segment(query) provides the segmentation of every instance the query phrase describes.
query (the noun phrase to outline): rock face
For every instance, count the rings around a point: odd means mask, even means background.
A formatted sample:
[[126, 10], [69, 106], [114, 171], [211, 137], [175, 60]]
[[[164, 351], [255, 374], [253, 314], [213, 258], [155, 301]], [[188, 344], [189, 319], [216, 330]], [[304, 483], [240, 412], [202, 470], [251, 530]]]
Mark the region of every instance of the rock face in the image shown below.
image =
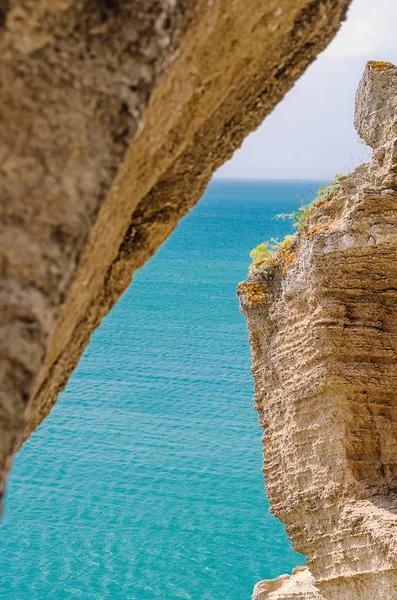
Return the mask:
[[[242, 309], [247, 319], [252, 354], [256, 405], [264, 432], [264, 474], [272, 512], [283, 521], [296, 550], [306, 555], [315, 583], [311, 593], [328, 600], [395, 600], [397, 596], [397, 301], [397, 67], [389, 63], [369, 62], [357, 91], [355, 122], [358, 133], [374, 150], [370, 163], [341, 179], [337, 190], [314, 208], [290, 245], [273, 258], [270, 266], [258, 265], [251, 270], [247, 282], [238, 286]], [[293, 600], [295, 594], [274, 596]], [[308, 591], [302, 598], [313, 598]]]
[[0, 2], [1, 108], [0, 322], [1, 326], [0, 371], [0, 492], [1, 496], [13, 452], [50, 411], [96, 327], [128, 285], [133, 274], [168, 236], [179, 220], [200, 197], [214, 170], [222, 164], [271, 110], [336, 32], [351, 0], [253, 0], [249, 6], [242, 0], [27, 0], [4, 0]]

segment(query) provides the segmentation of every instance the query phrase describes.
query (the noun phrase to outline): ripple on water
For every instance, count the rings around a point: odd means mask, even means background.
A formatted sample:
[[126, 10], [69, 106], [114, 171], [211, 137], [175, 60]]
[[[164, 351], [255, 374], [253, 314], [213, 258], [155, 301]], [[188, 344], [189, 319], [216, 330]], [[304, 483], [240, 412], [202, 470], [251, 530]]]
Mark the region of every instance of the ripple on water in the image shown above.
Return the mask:
[[261, 434], [252, 405], [252, 387], [246, 329], [235, 298], [235, 285], [245, 277], [250, 249], [268, 237], [287, 234], [289, 223], [271, 220], [274, 213], [289, 212], [298, 204], [293, 194], [303, 186], [298, 182], [229, 182], [213, 181], [198, 207], [191, 212], [153, 259], [136, 276], [132, 285], [95, 333], [79, 366], [50, 416], [16, 457], [6, 499], [4, 519], [1, 525], [0, 592], [3, 600], [83, 599], [148, 600], [152, 599], [237, 600], [249, 598], [255, 582], [290, 570], [303, 559], [293, 552], [280, 523], [268, 513], [261, 472]]

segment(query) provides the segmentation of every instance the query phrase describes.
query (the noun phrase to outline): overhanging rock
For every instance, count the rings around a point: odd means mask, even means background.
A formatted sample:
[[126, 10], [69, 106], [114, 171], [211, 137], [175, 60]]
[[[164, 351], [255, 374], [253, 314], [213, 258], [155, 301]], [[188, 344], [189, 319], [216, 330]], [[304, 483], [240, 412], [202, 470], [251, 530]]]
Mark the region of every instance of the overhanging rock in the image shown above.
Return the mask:
[[51, 410], [94, 330], [130, 282], [133, 270], [143, 265], [202, 194], [214, 170], [227, 160], [249, 132], [255, 129], [337, 31], [350, 0], [187, 0], [7, 0], [0, 2], [1, 109], [0, 180], [1, 193], [0, 248], [1, 285], [0, 414], [0, 491], [2, 495], [13, 452]]

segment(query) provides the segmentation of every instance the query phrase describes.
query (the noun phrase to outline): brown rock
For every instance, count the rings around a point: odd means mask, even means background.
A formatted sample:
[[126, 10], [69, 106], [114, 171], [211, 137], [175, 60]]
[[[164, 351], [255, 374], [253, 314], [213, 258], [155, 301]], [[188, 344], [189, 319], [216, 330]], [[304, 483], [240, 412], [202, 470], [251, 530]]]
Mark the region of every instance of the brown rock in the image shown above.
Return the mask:
[[360, 135], [377, 150], [370, 163], [341, 179], [338, 189], [312, 211], [287, 252], [294, 258], [287, 263], [282, 253], [273, 267], [258, 266], [250, 272], [249, 283], [261, 283], [266, 290], [261, 303], [250, 303], [243, 287], [239, 287], [242, 309], [247, 318], [252, 352], [256, 402], [264, 432], [264, 472], [272, 512], [283, 521], [296, 549], [307, 556], [309, 567], [321, 596], [328, 600], [397, 600], [397, 342], [397, 67], [389, 63], [369, 62], [357, 92], [355, 122]]

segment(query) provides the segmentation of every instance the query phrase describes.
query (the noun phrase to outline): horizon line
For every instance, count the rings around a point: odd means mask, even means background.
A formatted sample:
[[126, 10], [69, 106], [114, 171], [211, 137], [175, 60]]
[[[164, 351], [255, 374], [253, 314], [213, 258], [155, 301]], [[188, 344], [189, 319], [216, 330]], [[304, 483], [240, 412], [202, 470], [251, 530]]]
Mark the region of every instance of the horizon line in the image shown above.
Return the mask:
[[215, 180], [222, 181], [220, 180], [227, 181], [315, 181], [332, 180], [333, 176], [315, 177], [243, 177], [245, 176], [239, 177], [212, 176], [211, 181]]

